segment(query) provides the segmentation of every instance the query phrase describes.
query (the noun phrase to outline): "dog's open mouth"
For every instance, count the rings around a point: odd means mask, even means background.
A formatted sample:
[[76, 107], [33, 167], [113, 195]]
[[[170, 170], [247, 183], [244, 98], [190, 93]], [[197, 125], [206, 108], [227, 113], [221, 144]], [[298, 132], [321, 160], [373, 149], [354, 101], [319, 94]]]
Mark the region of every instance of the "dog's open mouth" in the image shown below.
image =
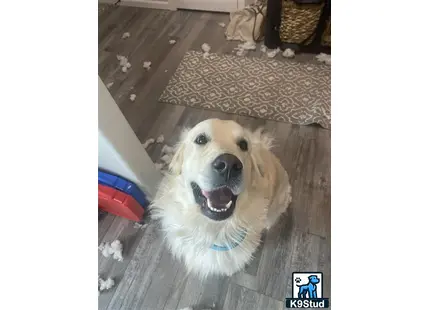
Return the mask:
[[233, 194], [232, 190], [226, 186], [220, 187], [214, 190], [209, 191], [205, 191], [200, 188], [194, 181], [191, 185], [196, 202], [200, 205], [203, 214], [211, 219], [219, 221], [226, 219], [232, 215], [236, 204], [237, 196]]

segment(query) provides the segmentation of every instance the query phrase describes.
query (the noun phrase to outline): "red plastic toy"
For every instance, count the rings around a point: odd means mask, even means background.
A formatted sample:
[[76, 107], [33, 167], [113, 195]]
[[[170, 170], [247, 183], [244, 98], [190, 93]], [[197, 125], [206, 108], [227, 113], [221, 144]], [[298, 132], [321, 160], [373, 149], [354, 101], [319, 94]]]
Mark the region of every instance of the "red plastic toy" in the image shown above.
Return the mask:
[[143, 207], [131, 196], [113, 188], [99, 184], [98, 185], [98, 202], [99, 208], [109, 213], [129, 219], [135, 221], [139, 221], [142, 219], [144, 211]]

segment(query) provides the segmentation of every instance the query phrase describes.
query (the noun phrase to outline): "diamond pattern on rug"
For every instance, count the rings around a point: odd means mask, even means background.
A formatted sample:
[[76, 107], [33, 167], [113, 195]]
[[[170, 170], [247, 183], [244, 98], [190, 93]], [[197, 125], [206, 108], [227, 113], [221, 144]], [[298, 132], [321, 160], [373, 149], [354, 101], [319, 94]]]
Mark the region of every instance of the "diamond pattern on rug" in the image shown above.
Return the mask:
[[158, 101], [169, 103], [213, 110], [296, 124], [305, 125], [316, 123], [327, 129], [331, 127], [331, 72], [330, 67], [324, 64], [304, 63], [288, 60], [280, 61], [272, 59], [268, 59], [212, 54], [205, 58], [202, 52], [188, 51], [178, 67]]

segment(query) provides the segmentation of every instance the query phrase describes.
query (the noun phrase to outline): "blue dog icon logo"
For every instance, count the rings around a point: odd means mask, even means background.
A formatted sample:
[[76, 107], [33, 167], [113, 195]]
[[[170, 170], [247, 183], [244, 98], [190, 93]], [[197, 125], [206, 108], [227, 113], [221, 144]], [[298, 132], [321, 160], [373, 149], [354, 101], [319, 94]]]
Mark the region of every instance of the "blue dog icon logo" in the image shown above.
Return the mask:
[[329, 308], [329, 298], [323, 296], [323, 272], [293, 272], [291, 278], [289, 278], [292, 283], [291, 287], [292, 291], [291, 297], [286, 297], [286, 308], [310, 309], [323, 308]]
[[[318, 298], [317, 289], [317, 284], [321, 282], [317, 275], [310, 275], [308, 278], [308, 283], [303, 285], [295, 284], [299, 287], [298, 298]], [[296, 283], [301, 282], [300, 278], [296, 278]]]

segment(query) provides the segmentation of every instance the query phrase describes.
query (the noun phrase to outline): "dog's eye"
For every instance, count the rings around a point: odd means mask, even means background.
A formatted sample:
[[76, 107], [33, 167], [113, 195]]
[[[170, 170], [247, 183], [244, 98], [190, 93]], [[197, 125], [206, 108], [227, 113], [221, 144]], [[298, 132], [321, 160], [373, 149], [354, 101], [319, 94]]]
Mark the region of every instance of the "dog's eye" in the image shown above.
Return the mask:
[[248, 149], [248, 144], [246, 140], [244, 139], [242, 139], [237, 143], [241, 150], [243, 151], [247, 151]]
[[195, 143], [199, 145], [205, 145], [208, 141], [208, 139], [206, 135], [202, 134], [201, 134], [195, 139]]

